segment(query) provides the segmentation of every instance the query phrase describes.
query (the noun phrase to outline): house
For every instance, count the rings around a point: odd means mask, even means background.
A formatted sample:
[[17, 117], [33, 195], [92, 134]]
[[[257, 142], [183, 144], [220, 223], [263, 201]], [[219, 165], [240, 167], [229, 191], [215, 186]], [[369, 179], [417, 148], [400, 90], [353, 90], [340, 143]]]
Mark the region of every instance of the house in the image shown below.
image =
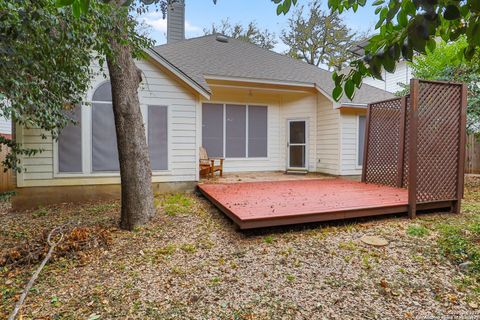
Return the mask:
[[[410, 84], [410, 81], [413, 77], [412, 72], [412, 68], [408, 64], [406, 60], [401, 60], [396, 64], [395, 72], [388, 72], [382, 68], [382, 80], [371, 77], [363, 78], [363, 83], [382, 89], [391, 93], [395, 93], [404, 90], [403, 84], [407, 86]], [[364, 47], [368, 44], [368, 40], [358, 42], [349, 51], [360, 57], [364, 57], [365, 53]]]
[[[154, 191], [159, 192], [192, 188], [199, 179], [199, 147], [205, 146], [210, 156], [225, 156], [224, 171], [230, 172], [298, 170], [336, 175], [357, 175], [361, 173], [365, 118], [367, 103], [393, 97], [390, 93], [364, 84], [351, 102], [346, 97], [335, 103], [331, 96], [334, 85], [329, 72], [245, 42], [220, 35], [212, 35], [184, 40], [184, 3], [176, 3], [169, 13], [168, 44], [145, 50], [148, 56], [137, 63], [143, 74], [144, 80], [139, 90], [139, 97], [144, 118], [151, 160]], [[77, 107], [75, 116], [80, 125], [65, 127], [58, 141], [53, 141], [47, 132], [47, 139], [41, 139], [42, 130], [17, 126], [16, 131], [17, 140], [24, 145], [43, 149], [43, 153], [20, 159], [25, 170], [17, 175], [17, 193], [13, 206], [21, 207], [53, 202], [92, 199], [108, 196], [118, 196], [120, 179], [109, 81], [99, 73], [85, 97], [85, 104]]]

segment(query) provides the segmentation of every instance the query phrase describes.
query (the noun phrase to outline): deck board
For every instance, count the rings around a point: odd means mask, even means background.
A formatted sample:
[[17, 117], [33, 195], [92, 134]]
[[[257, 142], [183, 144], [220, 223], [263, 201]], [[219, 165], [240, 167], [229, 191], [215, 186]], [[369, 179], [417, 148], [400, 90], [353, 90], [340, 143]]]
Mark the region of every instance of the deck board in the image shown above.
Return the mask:
[[272, 181], [210, 184], [199, 184], [198, 188], [206, 197], [243, 229], [251, 228], [340, 219], [363, 216], [404, 212], [408, 209], [408, 193], [406, 189], [396, 188], [341, 179], [311, 179], [307, 180]]

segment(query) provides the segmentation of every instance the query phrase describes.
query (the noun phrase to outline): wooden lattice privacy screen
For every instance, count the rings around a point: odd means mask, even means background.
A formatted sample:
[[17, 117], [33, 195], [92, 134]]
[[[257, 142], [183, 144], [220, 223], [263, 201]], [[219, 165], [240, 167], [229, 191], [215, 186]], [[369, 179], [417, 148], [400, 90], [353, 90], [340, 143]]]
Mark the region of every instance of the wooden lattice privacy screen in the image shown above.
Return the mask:
[[364, 162], [361, 181], [409, 189], [409, 215], [414, 217], [417, 209], [451, 207], [453, 211], [458, 213], [460, 209], [460, 201], [463, 196], [463, 184], [465, 157], [466, 119], [466, 106], [467, 90], [465, 84], [412, 79], [410, 85], [410, 95], [370, 104], [368, 108], [366, 127]]

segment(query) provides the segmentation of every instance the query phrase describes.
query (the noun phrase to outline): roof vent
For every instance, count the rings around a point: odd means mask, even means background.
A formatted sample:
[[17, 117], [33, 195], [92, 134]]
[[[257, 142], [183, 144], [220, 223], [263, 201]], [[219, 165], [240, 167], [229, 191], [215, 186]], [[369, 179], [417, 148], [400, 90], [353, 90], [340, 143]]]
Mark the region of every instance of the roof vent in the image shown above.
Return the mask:
[[223, 43], [228, 43], [229, 40], [228, 37], [227, 37], [223, 35], [220, 34], [216, 36], [216, 40]]

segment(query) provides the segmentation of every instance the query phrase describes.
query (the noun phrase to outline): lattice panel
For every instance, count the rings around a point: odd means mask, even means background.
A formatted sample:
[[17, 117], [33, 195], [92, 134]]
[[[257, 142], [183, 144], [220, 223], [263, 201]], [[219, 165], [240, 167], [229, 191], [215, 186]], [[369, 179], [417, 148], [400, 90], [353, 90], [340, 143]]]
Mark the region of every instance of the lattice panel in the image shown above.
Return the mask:
[[446, 200], [454, 200], [458, 198], [457, 190], [458, 178], [458, 164], [460, 160], [460, 136], [463, 132], [461, 127], [462, 97], [462, 85], [419, 81], [419, 87], [417, 108], [418, 112], [417, 135], [417, 171], [416, 179], [417, 187], [417, 203]]
[[365, 170], [365, 182], [393, 186], [397, 186], [398, 176], [399, 147], [400, 139], [401, 107], [402, 98], [399, 98], [380, 102], [369, 105], [369, 111], [367, 151], [367, 156]]

